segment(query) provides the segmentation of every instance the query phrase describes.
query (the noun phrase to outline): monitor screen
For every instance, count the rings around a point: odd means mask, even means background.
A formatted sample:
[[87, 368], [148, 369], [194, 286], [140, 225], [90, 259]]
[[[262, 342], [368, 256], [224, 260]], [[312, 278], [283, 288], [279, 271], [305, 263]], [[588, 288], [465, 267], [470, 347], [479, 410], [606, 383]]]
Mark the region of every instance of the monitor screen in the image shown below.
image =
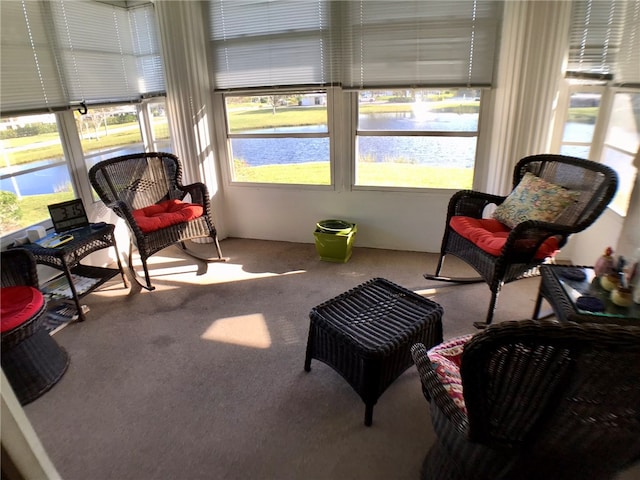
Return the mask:
[[89, 221], [83, 204], [81, 199], [75, 199], [70, 201], [49, 205], [48, 207], [55, 231], [59, 233], [65, 232], [77, 228], [89, 226]]

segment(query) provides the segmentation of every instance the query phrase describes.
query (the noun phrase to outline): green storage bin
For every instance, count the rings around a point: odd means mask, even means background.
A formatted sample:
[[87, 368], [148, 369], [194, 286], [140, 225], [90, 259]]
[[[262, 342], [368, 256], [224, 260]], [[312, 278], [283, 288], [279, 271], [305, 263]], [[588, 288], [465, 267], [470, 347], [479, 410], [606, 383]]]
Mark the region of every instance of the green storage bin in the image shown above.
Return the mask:
[[344, 263], [348, 261], [352, 254], [352, 249], [357, 231], [357, 224], [341, 220], [329, 219], [318, 222], [314, 233], [316, 249], [322, 261]]

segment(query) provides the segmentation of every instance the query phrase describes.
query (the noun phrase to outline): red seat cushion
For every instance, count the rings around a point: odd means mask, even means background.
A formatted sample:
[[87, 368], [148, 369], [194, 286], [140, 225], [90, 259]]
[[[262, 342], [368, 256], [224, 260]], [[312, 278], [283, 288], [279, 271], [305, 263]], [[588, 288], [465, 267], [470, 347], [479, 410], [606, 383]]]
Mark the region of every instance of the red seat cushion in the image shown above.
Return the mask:
[[44, 297], [40, 291], [35, 288], [28, 286], [12, 286], [0, 288], [0, 332], [4, 333], [17, 327], [33, 317], [44, 306]]
[[166, 200], [150, 206], [135, 210], [132, 213], [137, 224], [144, 233], [149, 233], [167, 227], [189, 221], [202, 216], [204, 210], [202, 205], [183, 202], [179, 200]]
[[[461, 216], [453, 216], [450, 221], [451, 228], [463, 237], [467, 239], [484, 251], [498, 257], [501, 253], [507, 238], [511, 230], [505, 225], [493, 218], [476, 219], [476, 218]], [[557, 251], [559, 247], [558, 240], [554, 237], [549, 237], [539, 248], [535, 256], [536, 259], [543, 259], [554, 255]]]

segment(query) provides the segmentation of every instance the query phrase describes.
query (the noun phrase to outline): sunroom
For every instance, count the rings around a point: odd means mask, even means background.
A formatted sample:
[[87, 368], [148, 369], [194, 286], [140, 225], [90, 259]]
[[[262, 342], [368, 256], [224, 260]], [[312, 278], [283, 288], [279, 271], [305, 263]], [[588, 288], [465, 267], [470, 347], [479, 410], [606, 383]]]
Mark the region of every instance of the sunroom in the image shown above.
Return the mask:
[[[620, 183], [617, 196], [592, 228], [574, 236], [558, 255], [560, 259], [588, 266], [609, 246], [622, 255], [631, 255], [640, 244], [640, 2], [576, 0], [568, 2], [466, 0], [462, 1], [223, 1], [1, 1], [0, 138], [4, 159], [0, 175], [2, 249], [11, 245], [35, 226], [52, 229], [46, 205], [80, 197], [93, 221], [115, 223], [119, 243], [128, 243], [126, 228], [98, 200], [89, 183], [88, 169], [98, 161], [136, 151], [169, 151], [183, 161], [185, 183], [200, 181], [208, 186], [220, 240], [235, 238], [313, 243], [313, 228], [320, 219], [341, 218], [358, 224], [357, 247], [431, 253], [439, 252], [449, 199], [456, 190], [473, 189], [503, 194], [511, 190], [513, 167], [520, 158], [536, 153], [560, 153], [604, 163], [617, 170]], [[112, 251], [92, 258], [98, 266], [114, 262]]]

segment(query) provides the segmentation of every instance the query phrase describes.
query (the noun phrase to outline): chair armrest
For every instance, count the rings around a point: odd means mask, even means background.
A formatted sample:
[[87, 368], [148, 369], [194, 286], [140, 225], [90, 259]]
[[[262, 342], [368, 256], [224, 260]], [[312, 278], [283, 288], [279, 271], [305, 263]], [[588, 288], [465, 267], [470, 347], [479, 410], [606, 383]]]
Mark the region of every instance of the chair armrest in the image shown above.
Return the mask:
[[432, 367], [431, 362], [427, 354], [427, 349], [422, 343], [412, 345], [411, 353], [419, 374], [425, 398], [439, 408], [442, 413], [448, 418], [459, 432], [465, 434], [468, 427], [468, 421], [467, 416], [454, 402], [440, 381], [435, 371]]
[[529, 220], [519, 224], [511, 230], [503, 248], [503, 252], [507, 252], [508, 256], [514, 260], [518, 261], [527, 262], [535, 256], [537, 251], [544, 241], [553, 236], [559, 237], [559, 246], [562, 247], [566, 242], [570, 234], [575, 233], [575, 229], [569, 226], [547, 222]]
[[204, 213], [207, 217], [212, 218], [212, 214], [211, 210], [210, 199], [207, 186], [201, 182], [197, 182], [184, 186], [178, 186], [178, 188], [184, 192], [183, 198], [189, 193], [192, 202], [202, 205], [204, 208]]
[[191, 201], [198, 204], [205, 205], [205, 203], [209, 203], [209, 199], [208, 190], [205, 184], [200, 182], [196, 182], [185, 186], [178, 186], [179, 190], [183, 191], [185, 196], [188, 194], [191, 196]]
[[487, 205], [493, 204], [500, 205], [506, 198], [506, 196], [501, 196], [470, 190], [463, 190], [455, 193], [450, 199], [448, 209], [448, 220], [453, 216], [465, 216], [475, 218], [482, 218], [484, 210]]

